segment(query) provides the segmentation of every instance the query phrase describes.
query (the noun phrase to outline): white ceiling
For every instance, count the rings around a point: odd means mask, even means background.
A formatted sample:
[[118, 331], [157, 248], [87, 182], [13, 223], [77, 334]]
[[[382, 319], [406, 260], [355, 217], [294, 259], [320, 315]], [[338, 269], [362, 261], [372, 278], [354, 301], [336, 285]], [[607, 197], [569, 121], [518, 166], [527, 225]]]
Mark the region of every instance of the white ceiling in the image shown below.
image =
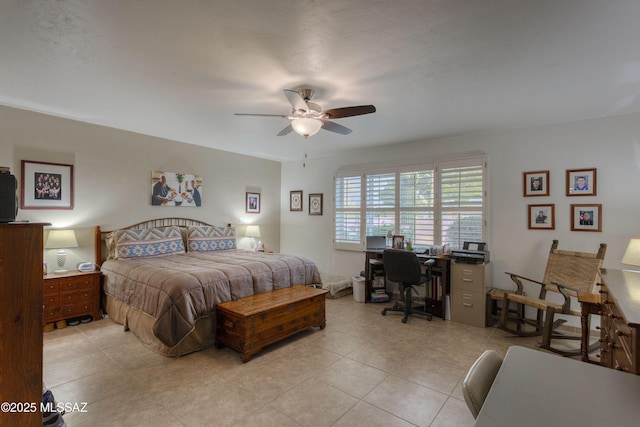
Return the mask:
[[[640, 111], [640, 0], [73, 0], [0, 0], [0, 103], [92, 123], [275, 160], [294, 160], [343, 150], [592, 118]], [[325, 109], [373, 103], [378, 111], [373, 114], [336, 120], [354, 131], [346, 137], [323, 130], [306, 140], [295, 133], [280, 137], [276, 134], [289, 123], [283, 118], [233, 116], [233, 112], [287, 114], [292, 110], [282, 91], [309, 85], [317, 90], [313, 100]]]

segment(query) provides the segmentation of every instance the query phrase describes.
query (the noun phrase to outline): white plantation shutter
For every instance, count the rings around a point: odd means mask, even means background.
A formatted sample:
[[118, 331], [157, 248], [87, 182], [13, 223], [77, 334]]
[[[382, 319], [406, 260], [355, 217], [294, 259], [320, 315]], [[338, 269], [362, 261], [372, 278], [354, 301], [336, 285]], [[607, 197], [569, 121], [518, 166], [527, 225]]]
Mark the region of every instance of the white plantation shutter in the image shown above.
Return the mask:
[[435, 174], [434, 165], [426, 165], [404, 168], [399, 171], [400, 191], [400, 204], [399, 209], [400, 221], [399, 234], [404, 236], [405, 240], [410, 239], [414, 245], [434, 245], [435, 193]]
[[414, 245], [423, 246], [448, 244], [452, 248], [461, 248], [464, 241], [486, 241], [485, 227], [487, 223], [487, 159], [483, 156], [475, 158], [393, 168], [355, 172], [340, 172], [336, 173], [335, 204], [335, 248], [340, 249], [363, 249], [366, 235], [386, 235], [390, 232], [395, 235], [402, 235], [406, 240], [411, 239]]
[[364, 239], [362, 235], [362, 191], [363, 189], [361, 173], [345, 173], [341, 175], [337, 174], [335, 180], [335, 232], [334, 241], [337, 247], [341, 246], [345, 249], [362, 249], [362, 243]]
[[442, 244], [447, 244], [454, 248], [461, 248], [464, 241], [483, 241], [484, 209], [484, 197], [485, 191], [484, 184], [485, 168], [483, 159], [474, 159], [465, 161], [441, 163], [441, 181], [440, 189], [441, 224], [440, 228]]
[[389, 230], [394, 232], [396, 221], [395, 213], [396, 199], [396, 173], [393, 171], [384, 171], [379, 173], [368, 173], [366, 176], [366, 188], [365, 192], [366, 196], [366, 235], [386, 236]]

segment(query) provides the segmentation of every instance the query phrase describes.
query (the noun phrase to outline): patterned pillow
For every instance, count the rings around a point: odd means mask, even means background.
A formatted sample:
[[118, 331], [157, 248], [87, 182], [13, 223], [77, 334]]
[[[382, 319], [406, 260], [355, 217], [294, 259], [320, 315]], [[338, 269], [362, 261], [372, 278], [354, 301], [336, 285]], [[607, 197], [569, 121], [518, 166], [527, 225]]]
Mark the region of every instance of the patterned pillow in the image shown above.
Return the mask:
[[190, 226], [187, 230], [187, 241], [188, 251], [195, 252], [212, 251], [236, 249], [235, 227], [207, 226]]
[[173, 254], [185, 253], [185, 249], [180, 228], [176, 226], [148, 229], [128, 229], [115, 231], [113, 239], [115, 246], [117, 258], [152, 257]]

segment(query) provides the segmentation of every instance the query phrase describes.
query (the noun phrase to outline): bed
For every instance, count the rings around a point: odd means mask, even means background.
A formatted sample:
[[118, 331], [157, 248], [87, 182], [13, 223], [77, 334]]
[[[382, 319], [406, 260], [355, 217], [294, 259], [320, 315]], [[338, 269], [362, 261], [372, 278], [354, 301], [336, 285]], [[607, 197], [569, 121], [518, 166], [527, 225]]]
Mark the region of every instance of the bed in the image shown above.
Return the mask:
[[100, 265], [104, 279], [103, 309], [109, 317], [137, 336], [148, 348], [167, 356], [180, 356], [212, 346], [215, 339], [215, 306], [222, 302], [298, 284], [321, 286], [322, 280], [316, 264], [309, 259], [301, 256], [259, 252], [237, 249], [235, 228], [230, 226], [215, 226], [196, 220], [181, 218], [161, 218], [134, 224], [117, 230], [105, 231], [96, 226], [96, 263]]

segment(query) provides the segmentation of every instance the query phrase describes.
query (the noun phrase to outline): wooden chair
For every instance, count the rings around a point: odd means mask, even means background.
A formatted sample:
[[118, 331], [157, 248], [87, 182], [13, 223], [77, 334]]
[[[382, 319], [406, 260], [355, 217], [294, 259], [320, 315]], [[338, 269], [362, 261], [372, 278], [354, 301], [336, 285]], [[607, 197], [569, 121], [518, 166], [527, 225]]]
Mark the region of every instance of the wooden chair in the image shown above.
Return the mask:
[[[542, 335], [540, 347], [566, 356], [579, 355], [581, 350], [564, 350], [552, 347], [551, 343], [552, 339], [563, 339], [580, 340], [581, 336], [562, 333], [556, 328], [567, 321], [563, 319], [556, 319], [556, 314], [580, 316], [581, 311], [577, 301], [572, 308], [572, 299], [576, 300], [578, 292], [594, 294], [599, 275], [599, 269], [602, 265], [606, 250], [606, 244], [601, 243], [599, 249], [596, 253], [592, 253], [558, 250], [558, 240], [553, 240], [547, 263], [543, 280], [538, 281], [512, 273], [507, 272], [517, 287], [515, 293], [504, 292], [502, 307], [508, 307], [513, 303], [534, 308], [538, 311], [535, 319], [528, 319], [521, 315], [515, 315], [513, 310], [502, 310], [499, 328], [521, 336]], [[537, 296], [525, 296], [523, 281], [529, 282], [539, 286], [539, 292]], [[553, 302], [546, 298], [549, 291], [561, 295], [563, 302]], [[525, 331], [523, 326], [527, 324], [533, 326], [533, 331]], [[516, 309], [516, 313], [524, 312]]]
[[465, 401], [474, 418], [476, 419], [489, 392], [503, 361], [502, 357], [495, 350], [486, 350], [473, 364], [467, 373], [463, 381], [462, 390]]

